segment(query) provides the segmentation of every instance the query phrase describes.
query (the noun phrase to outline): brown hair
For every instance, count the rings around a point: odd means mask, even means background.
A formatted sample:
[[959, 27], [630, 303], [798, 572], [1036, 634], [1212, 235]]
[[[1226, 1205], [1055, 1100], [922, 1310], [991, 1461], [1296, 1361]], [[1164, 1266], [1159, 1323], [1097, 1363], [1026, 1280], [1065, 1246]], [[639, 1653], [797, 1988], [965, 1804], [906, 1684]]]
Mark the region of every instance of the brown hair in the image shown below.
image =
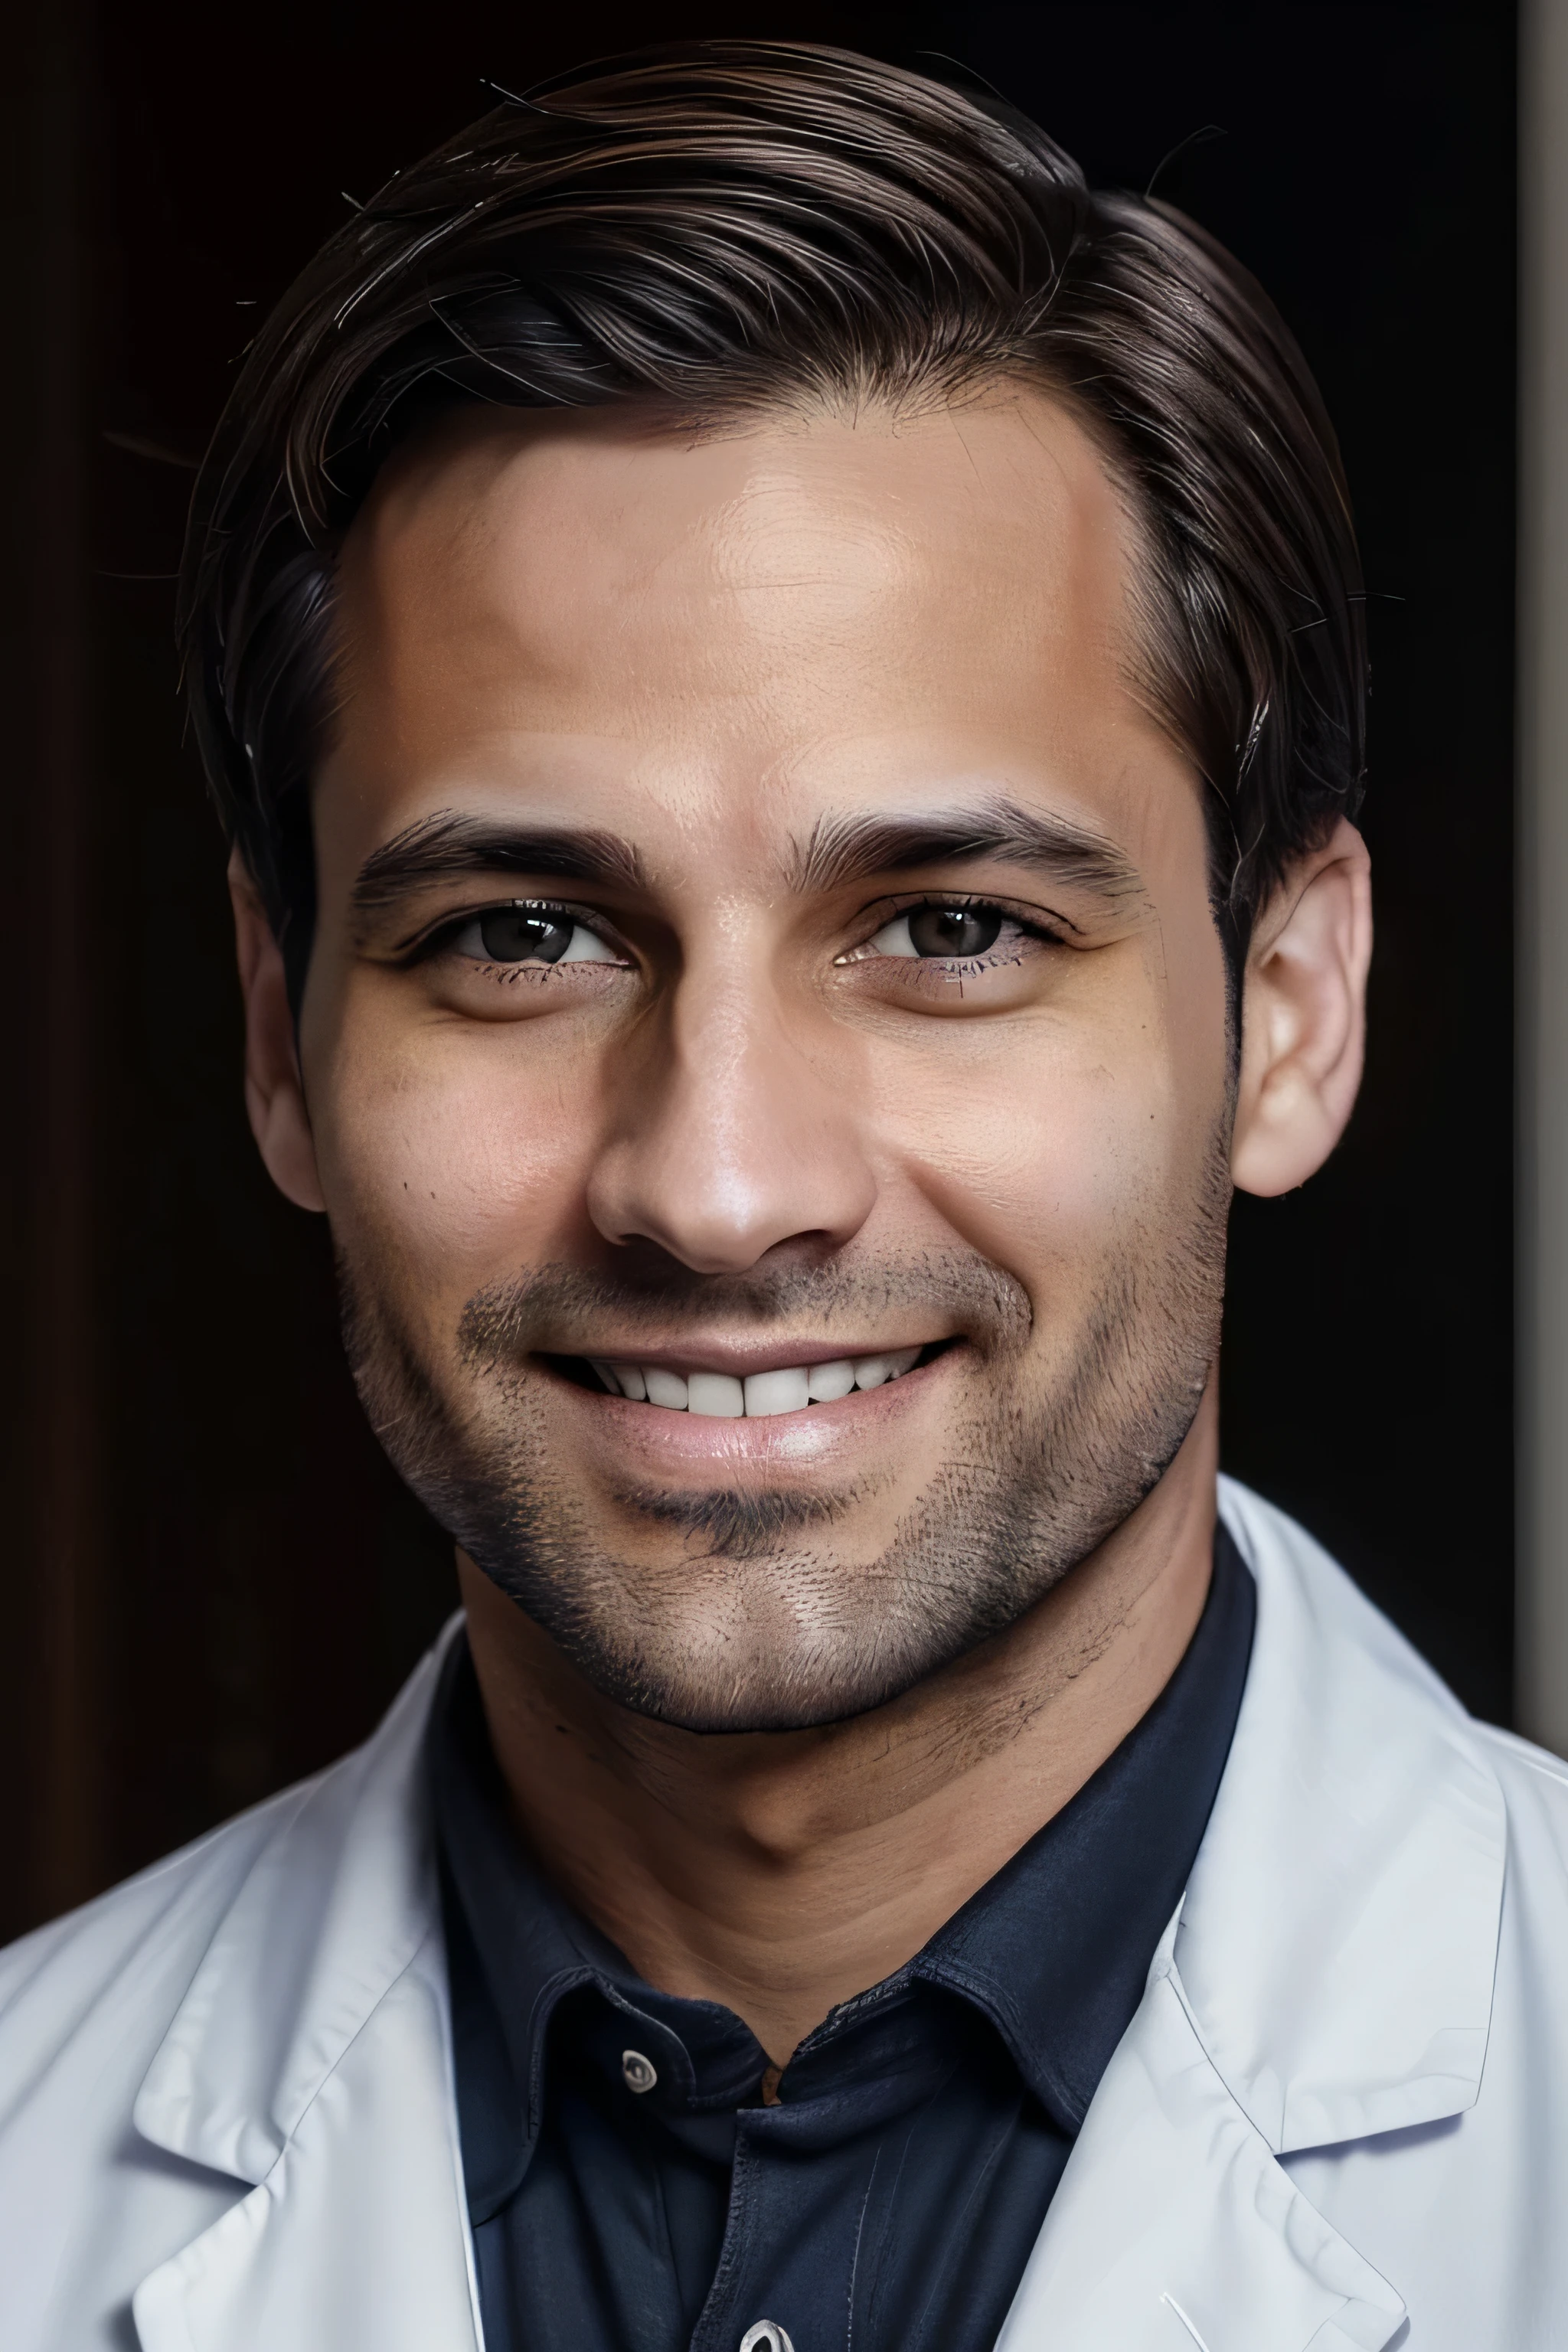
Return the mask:
[[195, 730], [217, 805], [268, 906], [299, 1001], [315, 916], [308, 783], [331, 721], [334, 556], [394, 443], [453, 404], [578, 405], [638, 397], [700, 421], [787, 402], [926, 401], [1013, 373], [1051, 384], [1093, 428], [1139, 518], [1146, 554], [1141, 597], [1147, 698], [1208, 786], [1215, 905], [1234, 964], [1258, 908], [1290, 861], [1360, 805], [1363, 773], [1365, 665], [1363, 589], [1347, 496], [1332, 430], [1300, 350], [1256, 281], [1203, 231], [1158, 201], [1090, 191], [1070, 158], [1003, 101], [834, 49], [742, 41], [681, 45], [583, 70], [505, 104], [389, 184], [321, 250], [262, 328], [221, 420], [194, 494], [178, 618]]

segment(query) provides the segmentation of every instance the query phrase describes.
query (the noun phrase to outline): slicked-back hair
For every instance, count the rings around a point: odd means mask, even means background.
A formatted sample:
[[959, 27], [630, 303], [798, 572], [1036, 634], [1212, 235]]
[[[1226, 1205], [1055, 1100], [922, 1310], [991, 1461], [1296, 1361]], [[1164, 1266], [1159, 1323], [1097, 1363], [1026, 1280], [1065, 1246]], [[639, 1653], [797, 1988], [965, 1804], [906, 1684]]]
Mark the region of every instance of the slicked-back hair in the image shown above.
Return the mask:
[[332, 724], [334, 568], [344, 536], [391, 448], [450, 407], [479, 402], [539, 410], [639, 401], [696, 427], [781, 408], [929, 405], [1013, 379], [1054, 391], [1092, 432], [1137, 523], [1137, 688], [1205, 785], [1214, 901], [1234, 968], [1259, 908], [1290, 865], [1359, 807], [1364, 771], [1364, 600], [1342, 467], [1320, 395], [1295, 341], [1257, 282], [1205, 232], [1158, 200], [1090, 191], [1079, 166], [1004, 101], [831, 48], [721, 41], [665, 47], [565, 76], [503, 105], [384, 187], [321, 251], [277, 306], [250, 350], [196, 483], [182, 576], [179, 626], [195, 732], [220, 813], [263, 898], [299, 1000], [316, 914], [309, 786]]

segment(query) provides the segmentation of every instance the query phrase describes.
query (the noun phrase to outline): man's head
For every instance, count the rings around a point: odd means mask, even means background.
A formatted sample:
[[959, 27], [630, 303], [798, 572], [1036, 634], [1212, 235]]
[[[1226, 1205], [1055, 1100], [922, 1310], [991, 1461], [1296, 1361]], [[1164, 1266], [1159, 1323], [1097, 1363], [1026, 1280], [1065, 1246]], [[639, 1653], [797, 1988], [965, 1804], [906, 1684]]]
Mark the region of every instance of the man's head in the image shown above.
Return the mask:
[[236, 839], [253, 1119], [283, 1189], [331, 1214], [361, 1391], [393, 1457], [471, 1555], [609, 1694], [677, 1723], [733, 1728], [831, 1720], [886, 1699], [1014, 1621], [1143, 1502], [1186, 1438], [1215, 1360], [1229, 1186], [1299, 1183], [1332, 1147], [1354, 1097], [1365, 952], [1364, 860], [1347, 822], [1360, 792], [1362, 608], [1337, 458], [1300, 358], [1256, 288], [1194, 231], [1146, 204], [1090, 196], [1068, 160], [1007, 110], [847, 57], [734, 46], [670, 55], [509, 108], [389, 188], [316, 263], [260, 339], [197, 495], [185, 616], [199, 733]]

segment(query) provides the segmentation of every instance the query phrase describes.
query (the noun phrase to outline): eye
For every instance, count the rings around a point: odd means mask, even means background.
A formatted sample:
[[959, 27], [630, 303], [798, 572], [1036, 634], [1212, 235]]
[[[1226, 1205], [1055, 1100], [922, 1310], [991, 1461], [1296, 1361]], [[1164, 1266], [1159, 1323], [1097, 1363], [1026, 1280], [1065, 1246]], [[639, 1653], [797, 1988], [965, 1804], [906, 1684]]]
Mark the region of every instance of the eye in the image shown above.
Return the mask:
[[530, 963], [548, 965], [584, 961], [614, 962], [620, 961], [606, 941], [562, 907], [518, 902], [485, 909], [449, 936], [450, 946], [459, 954], [489, 963]]
[[994, 946], [1008, 919], [995, 907], [925, 904], [910, 908], [884, 927], [867, 944], [876, 953], [895, 957], [968, 959], [982, 955]]

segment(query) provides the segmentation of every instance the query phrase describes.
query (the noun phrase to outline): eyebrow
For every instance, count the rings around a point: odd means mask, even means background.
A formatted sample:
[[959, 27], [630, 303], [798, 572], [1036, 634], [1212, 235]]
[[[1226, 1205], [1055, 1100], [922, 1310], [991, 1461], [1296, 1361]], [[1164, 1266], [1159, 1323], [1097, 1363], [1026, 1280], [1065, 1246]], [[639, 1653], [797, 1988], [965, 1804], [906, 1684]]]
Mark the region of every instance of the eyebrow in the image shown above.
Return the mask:
[[800, 891], [824, 891], [915, 866], [994, 857], [1026, 866], [1051, 879], [1116, 903], [1144, 890], [1137, 867], [1114, 844], [1062, 818], [1030, 810], [999, 795], [970, 806], [910, 815], [848, 814], [820, 817], [804, 845], [795, 845], [791, 886]]
[[485, 872], [520, 873], [628, 889], [646, 888], [647, 875], [636, 848], [616, 835], [591, 828], [510, 826], [447, 811], [420, 820], [373, 852], [363, 864], [350, 896], [353, 914], [361, 924], [386, 912], [412, 892], [432, 883]]
[[[800, 894], [821, 892], [924, 865], [995, 857], [1031, 867], [1047, 877], [1115, 904], [1142, 892], [1142, 880], [1132, 862], [1110, 842], [1065, 820], [1029, 810], [1000, 795], [969, 806], [900, 816], [868, 813], [824, 815], [804, 843], [795, 843], [785, 874], [789, 888]], [[436, 882], [489, 872], [525, 874], [640, 892], [648, 887], [647, 872], [636, 847], [618, 835], [590, 827], [507, 825], [447, 810], [419, 820], [370, 854], [360, 869], [351, 894], [351, 911], [361, 927], [395, 908], [410, 894]]]

